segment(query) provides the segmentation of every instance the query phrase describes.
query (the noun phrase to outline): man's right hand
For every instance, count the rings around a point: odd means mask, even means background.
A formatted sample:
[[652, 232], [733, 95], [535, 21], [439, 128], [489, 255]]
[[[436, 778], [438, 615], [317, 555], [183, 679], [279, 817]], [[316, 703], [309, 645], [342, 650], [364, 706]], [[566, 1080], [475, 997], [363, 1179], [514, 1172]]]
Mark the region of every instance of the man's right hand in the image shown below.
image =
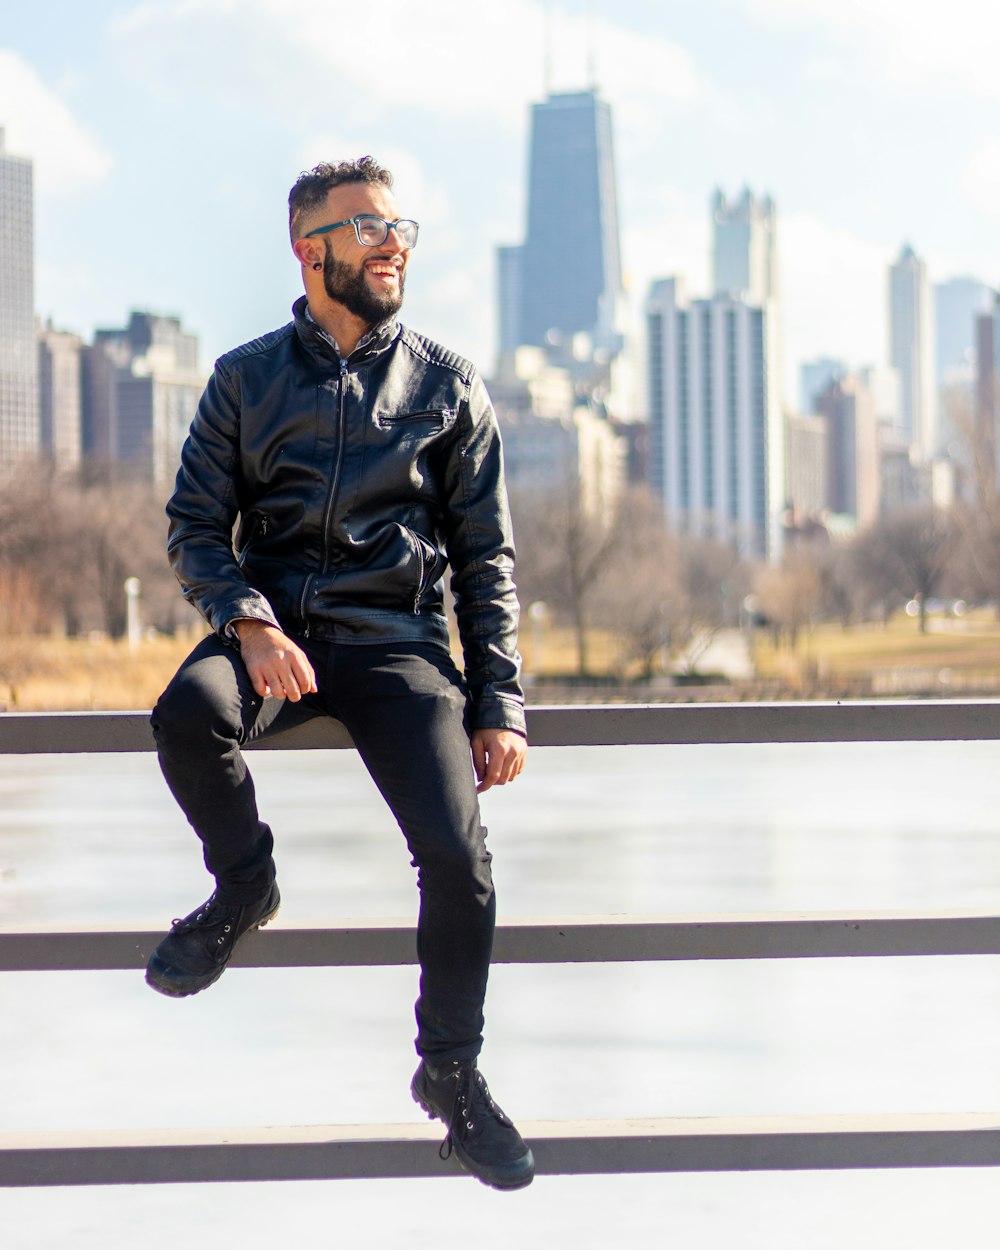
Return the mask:
[[317, 691], [315, 673], [305, 653], [278, 628], [263, 621], [245, 618], [235, 622], [233, 627], [239, 639], [241, 656], [256, 692], [263, 697], [287, 698], [293, 702], [299, 701], [304, 694]]

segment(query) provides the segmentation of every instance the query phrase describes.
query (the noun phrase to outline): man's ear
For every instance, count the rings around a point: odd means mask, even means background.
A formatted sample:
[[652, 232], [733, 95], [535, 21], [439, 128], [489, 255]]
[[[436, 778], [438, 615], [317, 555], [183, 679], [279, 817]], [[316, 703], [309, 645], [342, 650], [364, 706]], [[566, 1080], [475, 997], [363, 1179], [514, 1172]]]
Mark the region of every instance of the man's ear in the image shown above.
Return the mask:
[[323, 259], [323, 249], [315, 240], [303, 237], [295, 241], [292, 246], [292, 250], [303, 267], [311, 269], [318, 266], [322, 269]]

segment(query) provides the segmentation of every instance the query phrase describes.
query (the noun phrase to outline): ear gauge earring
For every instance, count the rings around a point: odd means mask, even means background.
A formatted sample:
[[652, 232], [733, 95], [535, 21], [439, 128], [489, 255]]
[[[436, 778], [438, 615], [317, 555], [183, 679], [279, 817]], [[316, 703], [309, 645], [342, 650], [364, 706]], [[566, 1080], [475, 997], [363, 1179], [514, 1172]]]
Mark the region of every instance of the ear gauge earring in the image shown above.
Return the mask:
[[313, 262], [312, 268], [317, 271], [322, 270], [323, 266], [322, 262]]

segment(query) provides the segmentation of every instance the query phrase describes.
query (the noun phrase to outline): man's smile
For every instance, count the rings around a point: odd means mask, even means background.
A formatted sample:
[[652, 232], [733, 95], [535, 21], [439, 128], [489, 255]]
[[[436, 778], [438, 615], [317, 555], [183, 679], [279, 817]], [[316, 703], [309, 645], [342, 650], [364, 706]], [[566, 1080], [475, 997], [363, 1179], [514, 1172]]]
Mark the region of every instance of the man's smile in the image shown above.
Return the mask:
[[366, 263], [365, 268], [367, 273], [381, 283], [388, 286], [398, 286], [402, 266], [401, 262], [380, 260]]

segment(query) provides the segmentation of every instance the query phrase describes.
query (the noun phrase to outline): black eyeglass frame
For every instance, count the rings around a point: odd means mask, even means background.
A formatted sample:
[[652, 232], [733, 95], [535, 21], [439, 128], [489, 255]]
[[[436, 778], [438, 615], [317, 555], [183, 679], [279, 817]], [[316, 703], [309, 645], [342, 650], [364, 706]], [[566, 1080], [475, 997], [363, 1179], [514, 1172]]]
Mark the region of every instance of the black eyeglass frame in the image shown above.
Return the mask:
[[[362, 246], [369, 247], [381, 246], [387, 239], [390, 230], [396, 230], [398, 235], [400, 226], [413, 226], [413, 241], [407, 244], [400, 234], [400, 240], [409, 251], [416, 245], [419, 228], [419, 224], [411, 219], [401, 219], [391, 222], [374, 214], [360, 214], [348, 219], [333, 223], [310, 231], [304, 237], [308, 238], [327, 233], [335, 229], [348, 225], [353, 225], [358, 243]], [[361, 223], [366, 221], [377, 221], [384, 227], [384, 234], [380, 240], [367, 243], [361, 238]]]

